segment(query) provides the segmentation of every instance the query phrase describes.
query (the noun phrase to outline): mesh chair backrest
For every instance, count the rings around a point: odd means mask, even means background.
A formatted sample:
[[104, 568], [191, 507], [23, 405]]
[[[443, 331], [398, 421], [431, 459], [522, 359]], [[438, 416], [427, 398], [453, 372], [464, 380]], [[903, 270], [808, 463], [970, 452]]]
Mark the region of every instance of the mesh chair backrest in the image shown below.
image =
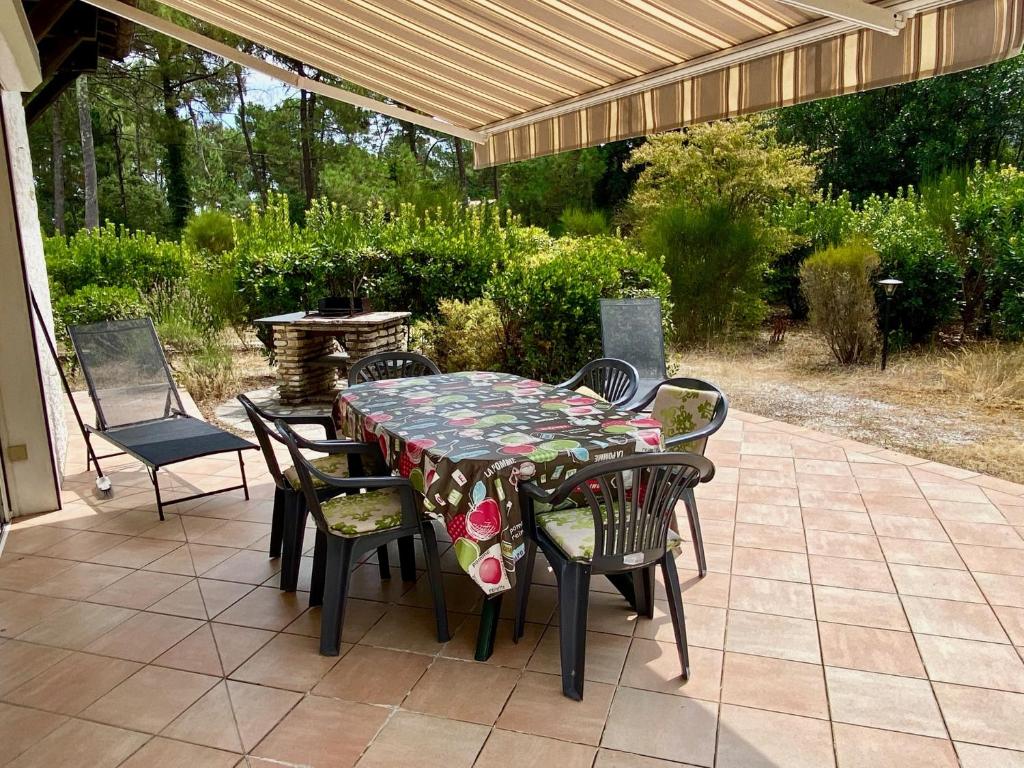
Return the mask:
[[274, 449], [274, 442], [287, 446], [286, 442], [273, 425], [273, 415], [266, 412], [257, 407], [246, 395], [239, 395], [237, 398], [242, 405], [249, 419], [264, 456], [268, 468], [276, 485], [280, 488], [291, 488], [284, 477]]
[[382, 380], [414, 377], [440, 374], [440, 370], [435, 363], [425, 356], [410, 352], [385, 352], [362, 358], [353, 364], [349, 371], [349, 384], [357, 384]]
[[184, 410], [152, 322], [149, 318], [141, 318], [72, 326], [68, 330], [78, 359], [84, 373], [97, 416], [97, 427], [103, 429], [166, 418]]
[[600, 299], [603, 353], [606, 357], [624, 360], [634, 365], [642, 379], [664, 379], [667, 374], [660, 298], [637, 298], [633, 299]]

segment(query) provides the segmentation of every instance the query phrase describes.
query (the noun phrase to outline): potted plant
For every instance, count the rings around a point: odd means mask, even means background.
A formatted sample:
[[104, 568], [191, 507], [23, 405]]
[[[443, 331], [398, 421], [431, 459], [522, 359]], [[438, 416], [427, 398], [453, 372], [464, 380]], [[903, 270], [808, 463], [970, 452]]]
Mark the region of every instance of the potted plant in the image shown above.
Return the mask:
[[330, 292], [328, 296], [320, 299], [317, 306], [322, 315], [355, 315], [370, 310], [369, 301], [366, 295], [371, 285], [373, 274], [385, 255], [378, 250], [368, 246], [356, 249], [347, 249], [324, 259], [321, 266], [324, 283]]

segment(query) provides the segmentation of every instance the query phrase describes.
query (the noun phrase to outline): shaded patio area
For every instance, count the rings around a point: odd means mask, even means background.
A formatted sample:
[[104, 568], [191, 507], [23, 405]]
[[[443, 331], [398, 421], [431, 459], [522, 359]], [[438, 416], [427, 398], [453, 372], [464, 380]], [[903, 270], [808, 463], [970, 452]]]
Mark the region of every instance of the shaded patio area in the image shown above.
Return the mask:
[[[544, 571], [535, 583], [525, 638], [513, 645], [507, 618], [489, 663], [472, 662], [480, 595], [448, 550], [442, 555], [453, 639], [443, 646], [434, 641], [427, 580], [403, 584], [396, 567], [386, 583], [371, 562], [357, 570], [340, 659], [317, 654], [318, 610], [306, 608], [310, 558], [306, 557], [297, 594], [277, 590], [278, 561], [266, 557], [273, 485], [257, 455], [247, 461], [254, 499], [228, 494], [179, 505], [160, 523], [146, 472], [130, 459], [106, 460], [116, 496], [95, 499], [80, 440], [73, 442], [63, 511], [15, 521], [0, 563], [0, 765], [48, 767], [73, 755], [91, 766], [470, 766], [474, 765], [657, 766], [957, 766], [1020, 765], [1024, 751], [1024, 487], [735, 411], [708, 447], [718, 475], [698, 490], [710, 573], [699, 582], [690, 547], [678, 558], [691, 648], [692, 679], [683, 685], [664, 602], [653, 621], [638, 618], [603, 579], [591, 595], [587, 697], [579, 704], [561, 696], [553, 579]], [[219, 484], [238, 469], [233, 456], [189, 461], [167, 475], [168, 493], [185, 495]]]

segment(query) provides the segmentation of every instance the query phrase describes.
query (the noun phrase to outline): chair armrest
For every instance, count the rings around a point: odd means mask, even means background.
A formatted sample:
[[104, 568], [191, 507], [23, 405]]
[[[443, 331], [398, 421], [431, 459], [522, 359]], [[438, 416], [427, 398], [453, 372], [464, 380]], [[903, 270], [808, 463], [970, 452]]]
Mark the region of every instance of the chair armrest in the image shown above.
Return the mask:
[[310, 440], [295, 433], [294, 440], [299, 449], [305, 449], [327, 454], [379, 454], [379, 448], [376, 443], [367, 443], [350, 440]]
[[327, 440], [338, 440], [337, 435], [336, 426], [332, 417], [328, 415], [291, 415], [289, 416], [275, 416], [275, 421], [281, 421], [290, 425], [305, 425], [322, 426], [325, 431], [325, 436]]
[[541, 488], [533, 482], [520, 483], [519, 489], [521, 493], [529, 497], [533, 500], [549, 503], [551, 498], [557, 490], [547, 491]]
[[326, 486], [343, 490], [358, 490], [362, 489], [375, 490], [390, 488], [408, 488], [412, 491], [412, 486], [408, 479], [391, 475], [379, 476], [340, 477], [328, 474], [307, 463], [305, 467], [312, 476], [323, 482]]

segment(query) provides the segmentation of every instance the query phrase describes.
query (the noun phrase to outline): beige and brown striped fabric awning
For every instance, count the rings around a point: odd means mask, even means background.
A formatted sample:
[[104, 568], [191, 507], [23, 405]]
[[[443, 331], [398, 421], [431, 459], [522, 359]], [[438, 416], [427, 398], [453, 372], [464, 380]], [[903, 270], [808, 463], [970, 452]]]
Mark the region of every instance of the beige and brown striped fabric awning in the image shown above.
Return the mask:
[[486, 140], [474, 149], [478, 168], [685, 126], [689, 124], [925, 77], [992, 62], [1021, 51], [1024, 0], [874, 0], [874, 4], [913, 15], [897, 37], [858, 29], [855, 24], [799, 10], [788, 0], [163, 0], [164, 4], [425, 114], [482, 134]]

